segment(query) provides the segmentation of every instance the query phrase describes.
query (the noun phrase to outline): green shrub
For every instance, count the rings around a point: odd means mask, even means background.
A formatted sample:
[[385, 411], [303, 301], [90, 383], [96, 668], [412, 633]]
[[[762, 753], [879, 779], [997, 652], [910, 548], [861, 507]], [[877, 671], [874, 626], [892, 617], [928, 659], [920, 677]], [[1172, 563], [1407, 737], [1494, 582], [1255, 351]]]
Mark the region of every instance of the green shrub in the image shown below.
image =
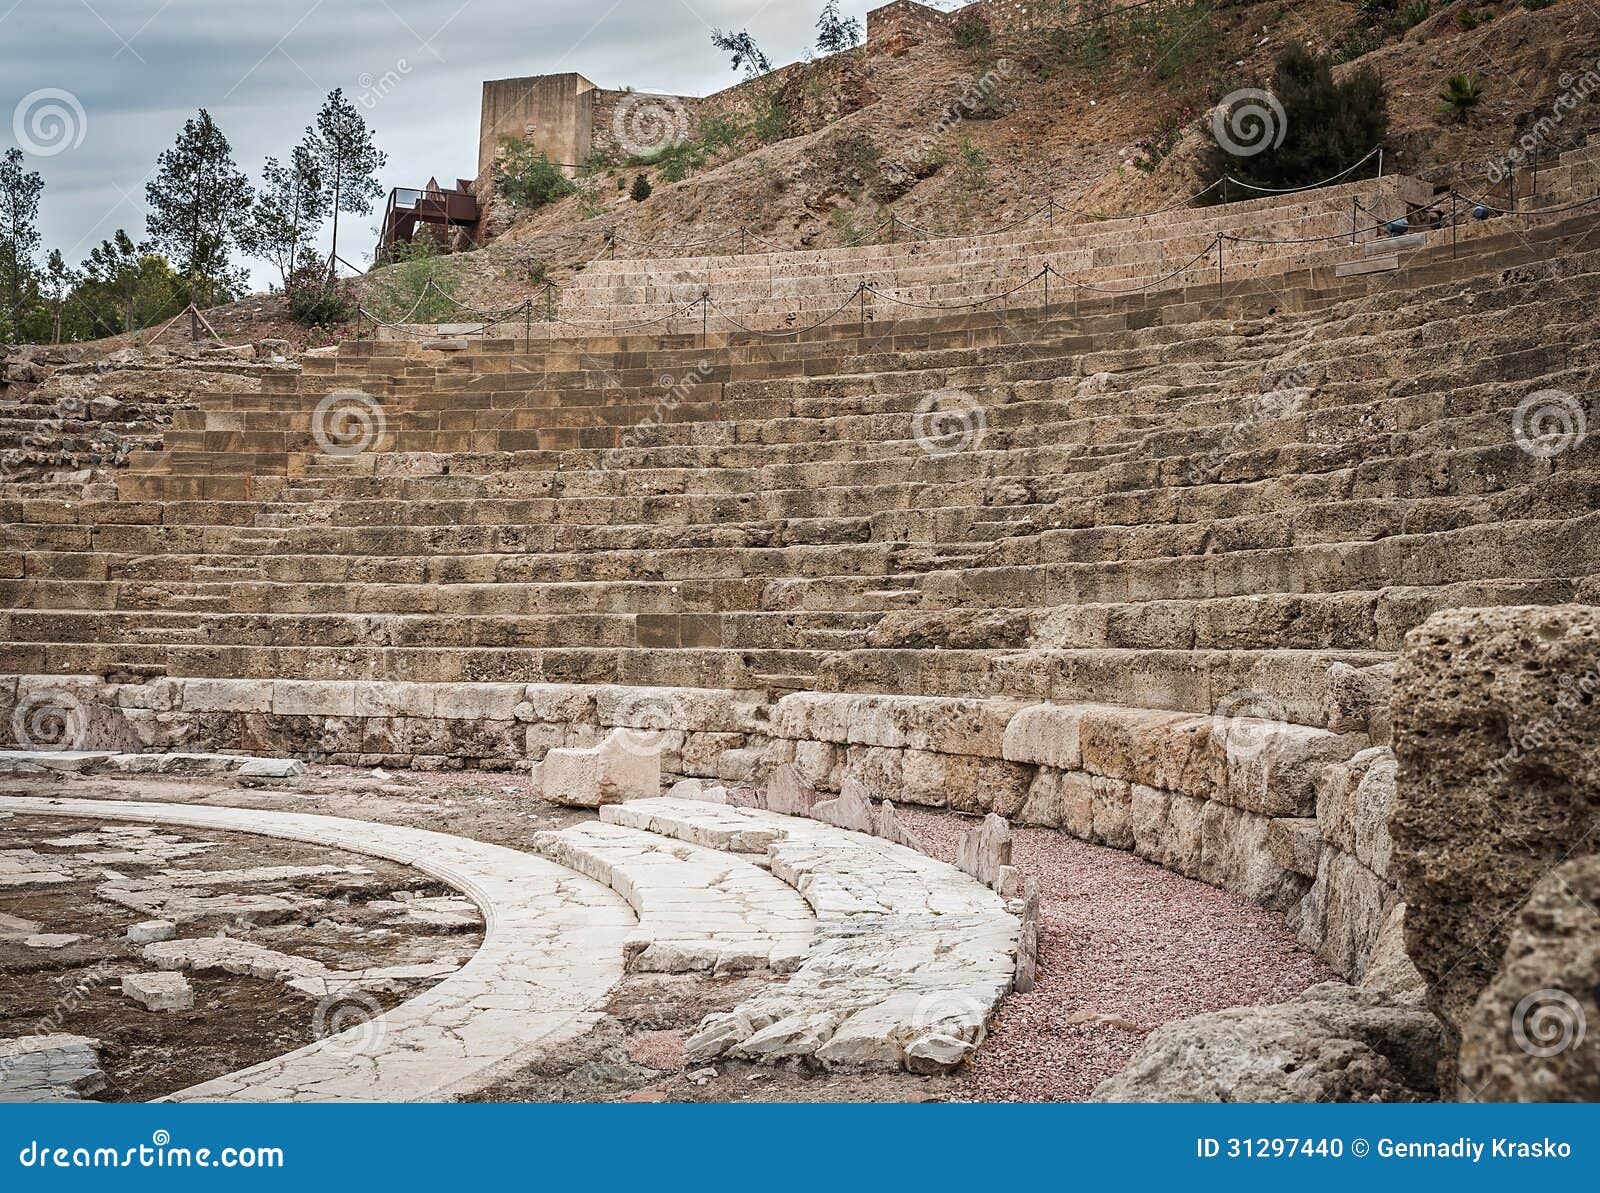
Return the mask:
[[957, 46], [965, 50], [986, 50], [992, 45], [993, 37], [989, 23], [979, 14], [968, 11], [959, 16], [952, 26], [952, 33]]
[[507, 137], [501, 140], [502, 151], [494, 166], [495, 191], [516, 206], [528, 211], [576, 193], [577, 187], [543, 152], [514, 138]]
[[749, 131], [747, 124], [735, 114], [708, 117], [701, 121], [699, 128], [699, 141], [710, 150], [719, 151], [732, 148], [741, 143]]
[[328, 327], [349, 322], [357, 316], [359, 304], [353, 285], [330, 275], [325, 262], [319, 259], [299, 265], [287, 278], [286, 295], [292, 319], [305, 327]]
[[[1315, 54], [1299, 43], [1292, 43], [1278, 56], [1271, 90], [1277, 108], [1250, 99], [1207, 124], [1213, 141], [1202, 155], [1202, 171], [1208, 184], [1230, 175], [1256, 187], [1280, 189], [1312, 184], [1345, 171], [1384, 141], [1388, 127], [1386, 96], [1380, 76], [1369, 66], [1338, 82], [1331, 77], [1332, 58]], [[1376, 174], [1376, 159], [1340, 179], [1346, 181]], [[1215, 141], [1217, 126], [1236, 131], [1237, 144], [1231, 146]], [[1208, 193], [1209, 202], [1223, 201], [1220, 187]]]
[[785, 139], [789, 134], [791, 115], [789, 110], [774, 92], [768, 90], [758, 97], [753, 106], [749, 129], [759, 144], [770, 144]]
[[958, 186], [970, 193], [976, 193], [983, 190], [988, 184], [989, 163], [986, 154], [968, 137], [962, 134], [957, 145], [955, 178]]
[[654, 190], [645, 175], [640, 174], [635, 177], [630, 193], [630, 198], [636, 202], [645, 202], [651, 195]]
[[367, 308], [386, 322], [407, 322], [428, 323], [464, 321], [462, 313], [454, 301], [459, 283], [454, 269], [432, 241], [426, 239], [393, 246], [391, 266], [370, 274], [366, 298]]

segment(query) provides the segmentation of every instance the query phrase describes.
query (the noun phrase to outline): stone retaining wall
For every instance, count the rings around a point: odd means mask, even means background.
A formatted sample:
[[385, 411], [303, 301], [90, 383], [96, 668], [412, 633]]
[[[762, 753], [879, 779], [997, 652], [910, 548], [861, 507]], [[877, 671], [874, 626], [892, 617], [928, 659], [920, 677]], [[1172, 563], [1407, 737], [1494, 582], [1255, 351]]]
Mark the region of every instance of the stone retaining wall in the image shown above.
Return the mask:
[[540, 760], [554, 747], [591, 747], [615, 728], [636, 729], [662, 748], [665, 773], [737, 783], [761, 782], [776, 766], [789, 762], [817, 789], [834, 792], [851, 776], [875, 796], [974, 814], [995, 812], [1018, 824], [1056, 828], [1088, 841], [1134, 852], [1168, 869], [1222, 887], [1286, 914], [1302, 940], [1347, 976], [1360, 977], [1392, 898], [1386, 821], [1394, 790], [1393, 756], [1363, 736], [1253, 718], [1197, 715], [1104, 704], [1052, 705], [1019, 701], [802, 692], [772, 702], [760, 691], [552, 684], [442, 684], [283, 680], [157, 679], [141, 684], [108, 684], [95, 677], [29, 676], [2, 681], [0, 704], [8, 739], [25, 748], [60, 744], [22, 737], [54, 724], [76, 747], [279, 754], [355, 766], [509, 770]]

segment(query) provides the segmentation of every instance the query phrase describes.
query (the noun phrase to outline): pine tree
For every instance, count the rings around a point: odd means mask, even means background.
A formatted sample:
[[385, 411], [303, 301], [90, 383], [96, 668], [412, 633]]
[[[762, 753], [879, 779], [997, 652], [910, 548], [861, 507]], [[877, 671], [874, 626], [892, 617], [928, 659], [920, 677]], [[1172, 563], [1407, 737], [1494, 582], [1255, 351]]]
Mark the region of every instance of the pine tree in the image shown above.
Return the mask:
[[333, 218], [333, 240], [329, 263], [331, 274], [338, 254], [339, 212], [364, 215], [372, 212], [373, 200], [384, 192], [374, 176], [386, 163], [386, 154], [373, 145], [371, 131], [353, 103], [343, 97], [342, 89], [335, 89], [329, 95], [312, 128], [308, 129], [309, 144], [322, 171], [323, 181], [329, 193]]
[[817, 22], [818, 35], [817, 46], [822, 53], [831, 54], [852, 48], [860, 43], [862, 34], [860, 22], [855, 17], [843, 18], [839, 11], [838, 0], [829, 0]]
[[250, 234], [250, 253], [272, 263], [278, 268], [285, 287], [300, 261], [314, 253], [315, 236], [328, 212], [332, 199], [312, 143], [308, 140], [295, 148], [287, 166], [269, 157], [263, 168], [262, 187], [253, 211]]
[[27, 172], [22, 169], [23, 153], [13, 147], [0, 158], [0, 300], [5, 304], [0, 310], [0, 340], [21, 341], [37, 288], [38, 272], [34, 255], [41, 243], [36, 221], [44, 182], [38, 172]]
[[173, 147], [160, 154], [156, 177], [146, 186], [148, 232], [154, 245], [163, 252], [189, 284], [189, 301], [201, 306], [238, 289], [243, 283], [243, 273], [230, 267], [231, 252], [247, 235], [253, 192], [247, 179], [234, 163], [228, 141], [206, 110], [201, 109], [197, 117], [187, 120]]
[[77, 307], [88, 315], [94, 335], [127, 332], [169, 319], [183, 308], [184, 285], [165, 258], [153, 252], [150, 245], [136, 245], [126, 231], [119, 229], [113, 237], [92, 249], [82, 264], [82, 279], [74, 293]]

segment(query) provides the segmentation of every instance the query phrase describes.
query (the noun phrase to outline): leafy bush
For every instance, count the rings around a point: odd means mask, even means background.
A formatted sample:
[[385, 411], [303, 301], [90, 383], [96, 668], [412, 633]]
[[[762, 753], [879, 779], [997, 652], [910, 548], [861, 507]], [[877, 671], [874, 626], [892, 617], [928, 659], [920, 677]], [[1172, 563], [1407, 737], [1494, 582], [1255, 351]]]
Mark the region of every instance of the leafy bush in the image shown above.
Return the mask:
[[752, 109], [750, 131], [760, 144], [771, 144], [788, 137], [791, 115], [788, 109], [774, 92], [768, 91], [759, 96]]
[[[1293, 42], [1278, 57], [1271, 89], [1277, 108], [1249, 99], [1206, 123], [1214, 139], [1202, 155], [1202, 171], [1208, 184], [1230, 175], [1252, 186], [1278, 189], [1309, 185], [1344, 172], [1384, 140], [1388, 127], [1386, 96], [1380, 76], [1369, 65], [1337, 83], [1331, 75], [1332, 60]], [[1375, 175], [1377, 160], [1368, 160], [1357, 170], [1340, 178], [1344, 181]], [[1231, 147], [1214, 140], [1218, 127], [1236, 131], [1238, 140]], [[1220, 187], [1208, 193], [1209, 202], [1224, 201]]]
[[371, 273], [366, 306], [385, 322], [452, 322], [462, 319], [461, 311], [454, 300], [458, 285], [456, 272], [432, 241], [426, 239], [393, 246], [393, 266]]
[[292, 319], [305, 327], [327, 327], [348, 322], [357, 316], [359, 304], [353, 285], [330, 275], [326, 263], [319, 259], [301, 264], [288, 275], [285, 292]]
[[644, 202], [652, 195], [653, 189], [645, 175], [640, 174], [635, 177], [630, 193], [630, 198], [636, 202]]
[[980, 148], [968, 137], [964, 135], [958, 140], [955, 178], [958, 185], [964, 190], [970, 193], [977, 193], [987, 187], [989, 164], [987, 157]]
[[495, 190], [516, 206], [528, 211], [576, 193], [577, 187], [545, 153], [515, 138], [506, 137], [501, 140], [502, 151], [494, 165]]
[[742, 142], [749, 131], [748, 125], [735, 114], [709, 116], [701, 121], [699, 128], [699, 140], [707, 149], [715, 152], [735, 147]]
[[957, 18], [952, 27], [952, 34], [957, 45], [964, 50], [986, 50], [992, 45], [993, 37], [990, 25], [983, 17], [976, 13], [968, 11]]

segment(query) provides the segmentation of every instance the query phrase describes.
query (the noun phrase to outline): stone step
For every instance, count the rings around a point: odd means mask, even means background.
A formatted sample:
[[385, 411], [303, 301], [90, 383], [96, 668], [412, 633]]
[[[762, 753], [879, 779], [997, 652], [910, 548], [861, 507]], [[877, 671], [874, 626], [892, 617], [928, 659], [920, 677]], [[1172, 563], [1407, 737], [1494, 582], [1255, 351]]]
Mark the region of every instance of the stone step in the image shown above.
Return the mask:
[[587, 822], [556, 832], [536, 833], [532, 847], [547, 858], [606, 885], [624, 897], [639, 917], [639, 925], [624, 943], [624, 966], [628, 972], [729, 974], [751, 972], [791, 973], [803, 963], [817, 919], [793, 888], [749, 860], [610, 822]]

